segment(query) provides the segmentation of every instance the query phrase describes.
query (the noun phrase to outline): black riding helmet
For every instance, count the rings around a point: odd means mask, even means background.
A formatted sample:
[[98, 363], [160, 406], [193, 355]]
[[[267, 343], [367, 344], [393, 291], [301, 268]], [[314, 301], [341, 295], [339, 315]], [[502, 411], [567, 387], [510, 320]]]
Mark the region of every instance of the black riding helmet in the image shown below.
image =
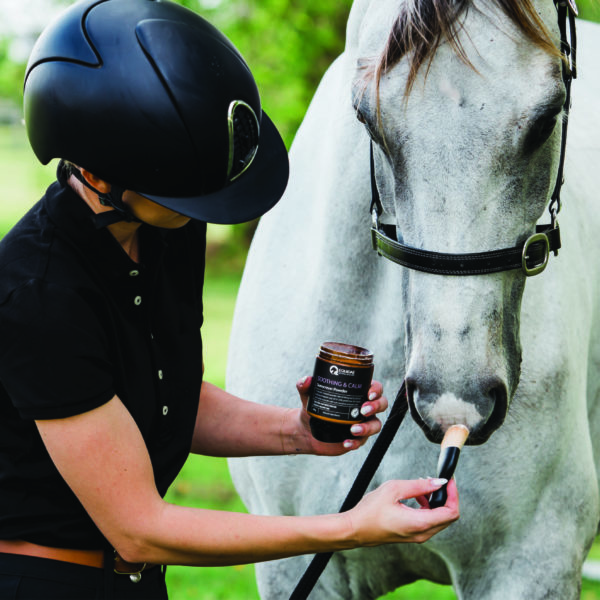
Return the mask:
[[25, 123], [32, 148], [43, 165], [55, 158], [66, 159], [112, 184], [114, 190], [128, 189], [183, 215], [213, 223], [240, 223], [261, 216], [279, 200], [286, 187], [289, 169], [286, 149], [274, 125], [261, 108], [259, 94], [251, 72], [236, 48], [223, 34], [194, 12], [166, 0], [79, 0], [45, 29], [34, 47], [27, 67], [24, 90]]

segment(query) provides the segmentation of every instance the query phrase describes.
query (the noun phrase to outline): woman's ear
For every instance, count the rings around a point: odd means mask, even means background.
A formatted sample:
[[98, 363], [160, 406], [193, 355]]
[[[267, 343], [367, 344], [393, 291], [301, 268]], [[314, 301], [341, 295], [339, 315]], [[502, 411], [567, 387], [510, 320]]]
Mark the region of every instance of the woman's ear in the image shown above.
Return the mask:
[[111, 189], [111, 185], [110, 184], [94, 175], [90, 172], [82, 168], [81, 167], [80, 171], [82, 175], [88, 184], [99, 192], [105, 194], [109, 193]]

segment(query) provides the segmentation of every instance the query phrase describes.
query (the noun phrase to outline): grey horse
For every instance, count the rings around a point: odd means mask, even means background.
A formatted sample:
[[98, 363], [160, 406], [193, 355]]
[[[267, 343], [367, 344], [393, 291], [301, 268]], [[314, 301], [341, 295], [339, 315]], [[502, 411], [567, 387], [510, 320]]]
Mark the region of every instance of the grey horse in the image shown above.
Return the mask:
[[[599, 523], [598, 465], [600, 414], [600, 288], [599, 284], [600, 212], [595, 204], [600, 188], [600, 26], [579, 22], [578, 78], [573, 85], [560, 224], [562, 248], [541, 274], [527, 278], [527, 268], [459, 276], [409, 269], [382, 258], [372, 249], [370, 151], [373, 146], [373, 174], [381, 200], [381, 219], [405, 246], [440, 253], [467, 254], [521, 245], [549, 217], [547, 209], [558, 173], [565, 97], [556, 6], [553, 1], [464, 0], [456, 2], [395, 0], [355, 0], [348, 21], [346, 50], [327, 70], [291, 149], [291, 178], [286, 196], [260, 223], [249, 254], [234, 317], [227, 379], [230, 392], [265, 403], [297, 406], [296, 379], [312, 372], [316, 352], [323, 341], [347, 342], [371, 349], [375, 356], [375, 378], [383, 382], [390, 401], [406, 379], [412, 418], [405, 419], [372, 484], [435, 474], [440, 435], [452, 423], [467, 423], [472, 432], [456, 470], [461, 502], [461, 520], [423, 545], [394, 545], [335, 554], [310, 598], [370, 600], [420, 578], [452, 585], [460, 600], [578, 599], [582, 565]], [[368, 448], [337, 458], [299, 456], [231, 460], [230, 466], [237, 489], [251, 512], [265, 514], [311, 514], [337, 511], [367, 452]], [[257, 565], [257, 581], [263, 599], [287, 598], [311, 558], [301, 557]]]

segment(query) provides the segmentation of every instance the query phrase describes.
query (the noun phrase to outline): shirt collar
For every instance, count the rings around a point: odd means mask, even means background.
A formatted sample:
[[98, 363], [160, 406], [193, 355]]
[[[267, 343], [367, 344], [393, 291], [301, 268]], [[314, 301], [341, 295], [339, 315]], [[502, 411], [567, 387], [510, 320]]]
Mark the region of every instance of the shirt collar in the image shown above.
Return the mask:
[[78, 194], [72, 189], [63, 176], [59, 175], [58, 180], [49, 187], [42, 201], [52, 222], [56, 225], [62, 235], [66, 236], [88, 259], [100, 264], [103, 270], [108, 270], [115, 275], [126, 275], [133, 269], [143, 269], [159, 259], [165, 247], [165, 238], [168, 232], [144, 224], [140, 226], [141, 263], [137, 263], [131, 259], [107, 228], [96, 228], [94, 212]]

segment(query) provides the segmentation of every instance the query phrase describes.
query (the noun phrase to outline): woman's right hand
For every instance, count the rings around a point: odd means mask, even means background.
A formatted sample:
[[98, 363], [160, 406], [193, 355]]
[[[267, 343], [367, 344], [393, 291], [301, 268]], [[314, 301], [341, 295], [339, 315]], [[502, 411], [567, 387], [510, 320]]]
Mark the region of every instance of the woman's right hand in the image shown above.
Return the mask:
[[[432, 492], [440, 488], [445, 480], [427, 479], [418, 480], [393, 480], [387, 482], [368, 494], [352, 509], [346, 513], [352, 524], [354, 532], [354, 540], [357, 546], [374, 546], [383, 544], [405, 542], [422, 543], [447, 527], [459, 518], [459, 509], [458, 494], [455, 481], [451, 480], [447, 486], [448, 497], [445, 505], [435, 509], [429, 509], [427, 498]], [[412, 508], [401, 502], [414, 497], [419, 504], [420, 508]]]

